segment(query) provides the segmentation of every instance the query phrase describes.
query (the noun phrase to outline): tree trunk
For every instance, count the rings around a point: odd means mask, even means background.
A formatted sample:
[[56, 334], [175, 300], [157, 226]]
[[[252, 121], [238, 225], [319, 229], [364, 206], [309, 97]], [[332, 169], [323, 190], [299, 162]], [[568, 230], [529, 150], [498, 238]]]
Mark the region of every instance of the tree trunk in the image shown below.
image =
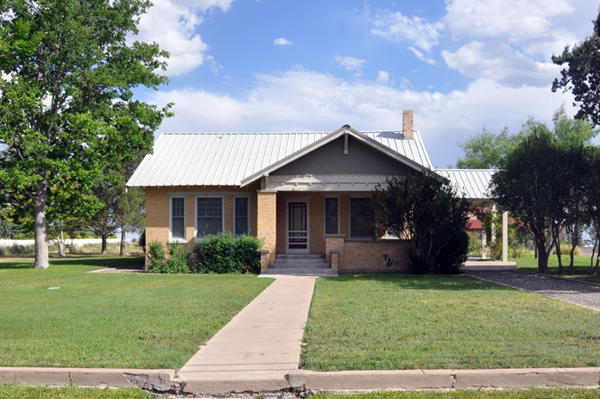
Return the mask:
[[594, 246], [592, 252], [591, 258], [591, 262], [590, 273], [593, 273], [594, 271], [594, 254], [595, 254], [600, 240], [600, 236], [597, 234], [594, 242]]
[[47, 240], [46, 223], [45, 207], [47, 199], [47, 181], [43, 179], [38, 182], [37, 192], [34, 201], [34, 227], [35, 249], [35, 260], [34, 267], [38, 269], [46, 269], [49, 267], [48, 246]]
[[101, 254], [106, 254], [107, 252], [107, 239], [108, 235], [103, 233], [101, 236]]
[[126, 256], [126, 230], [123, 225], [121, 228], [121, 233], [120, 252], [120, 256]]
[[59, 236], [57, 240], [58, 242], [58, 256], [61, 257], [65, 257], [64, 240], [64, 233], [62, 229], [62, 223], [61, 225], [60, 238]]
[[564, 274], [564, 269], [562, 263], [561, 251], [560, 244], [560, 235], [559, 233], [560, 229], [556, 228], [554, 228], [554, 241], [557, 253], [558, 263], [558, 272], [559, 276]]

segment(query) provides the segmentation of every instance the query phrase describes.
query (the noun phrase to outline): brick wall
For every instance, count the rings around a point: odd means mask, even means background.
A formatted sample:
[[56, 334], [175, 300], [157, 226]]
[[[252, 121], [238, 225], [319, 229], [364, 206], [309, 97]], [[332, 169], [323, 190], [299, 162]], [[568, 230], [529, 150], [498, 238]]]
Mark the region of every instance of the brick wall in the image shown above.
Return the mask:
[[[405, 251], [405, 242], [398, 240], [380, 240], [378, 241], [346, 241], [344, 244], [344, 253], [343, 262], [339, 268], [339, 274], [358, 273], [395, 273], [408, 272], [408, 266], [407, 257]], [[386, 267], [383, 257], [384, 252], [388, 254], [394, 262], [393, 267]]]
[[194, 204], [196, 193], [218, 194], [223, 192], [224, 204], [224, 226], [226, 231], [233, 231], [233, 198], [235, 193], [250, 193], [250, 232], [255, 234], [257, 230], [257, 185], [242, 188], [230, 187], [202, 187], [198, 186], [184, 187], [148, 187], [145, 189], [146, 195], [146, 237], [147, 243], [157, 240], [162, 243], [167, 243], [169, 239], [169, 203], [170, 197], [167, 192], [190, 193], [189, 195], [184, 195], [186, 208], [186, 240], [188, 249], [192, 251], [195, 235], [195, 211]]
[[275, 261], [277, 236], [277, 197], [275, 192], [261, 192], [257, 194], [257, 211], [259, 215], [257, 229], [257, 236], [263, 240], [263, 249], [267, 249], [270, 251], [269, 256], [269, 263], [274, 263]]

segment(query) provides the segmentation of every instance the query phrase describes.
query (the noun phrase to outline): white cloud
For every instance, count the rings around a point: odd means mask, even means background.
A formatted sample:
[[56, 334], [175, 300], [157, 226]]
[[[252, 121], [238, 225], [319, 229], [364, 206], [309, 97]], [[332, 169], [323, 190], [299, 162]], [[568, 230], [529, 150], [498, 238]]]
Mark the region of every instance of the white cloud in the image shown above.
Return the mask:
[[[183, 75], [201, 65], [207, 60], [206, 52], [209, 48], [208, 44], [204, 43], [196, 30], [203, 21], [203, 15], [207, 12], [217, 9], [228, 11], [233, 0], [155, 0], [154, 5], [148, 12], [140, 18], [139, 29], [139, 35], [132, 39], [148, 42], [155, 42], [159, 44], [161, 49], [170, 52], [167, 74], [171, 76]], [[213, 58], [209, 63], [214, 64]]]
[[407, 48], [412, 51], [418, 59], [432, 65], [437, 65], [437, 62], [431, 58], [426, 57], [423, 53], [411, 46]]
[[290, 41], [282, 37], [282, 38], [275, 39], [274, 42], [273, 40], [274, 45], [290, 45], [294, 44]]
[[350, 72], [355, 72], [360, 73], [363, 66], [367, 61], [366, 59], [361, 59], [349, 56], [341, 56], [335, 55], [334, 59], [339, 65], [345, 69]]
[[484, 124], [492, 131], [499, 131], [506, 123], [513, 132], [517, 132], [530, 115], [547, 122], [563, 101], [571, 105], [572, 97], [567, 93], [552, 93], [549, 87], [511, 87], [483, 79], [477, 79], [464, 90], [443, 94], [438, 92], [418, 91], [409, 88], [397, 89], [372, 82], [358, 82], [350, 83], [328, 74], [298, 69], [279, 74], [258, 76], [255, 87], [240, 98], [216, 94], [203, 90], [195, 91], [191, 89], [154, 92], [149, 100], [159, 105], [174, 102], [175, 117], [164, 121], [161, 131], [193, 132], [198, 131], [332, 131], [347, 123], [360, 130], [400, 129], [402, 125], [402, 109], [415, 109], [415, 128], [421, 131], [434, 165], [443, 167], [454, 162], [461, 153], [456, 144], [465, 140], [467, 136], [478, 133]]
[[515, 50], [507, 44], [495, 42], [482, 42], [474, 41], [462, 47], [453, 54], [445, 50], [441, 52], [449, 68], [457, 70], [464, 76], [487, 79], [513, 86], [530, 85], [542, 87], [548, 86], [559, 75], [560, 67], [549, 62], [543, 63], [534, 61]]
[[390, 82], [390, 73], [386, 71], [378, 71], [378, 75], [376, 79], [376, 82], [382, 84], [389, 84]]
[[551, 34], [552, 24], [552, 18], [558, 16], [571, 13], [575, 10], [568, 0], [491, 0], [487, 1], [475, 0], [449, 0], [447, 4], [447, 14], [444, 21], [453, 35], [466, 36], [477, 38], [500, 37], [507, 38], [512, 41], [520, 41], [528, 39], [543, 38]]
[[438, 43], [438, 38], [441, 36], [440, 31], [444, 29], [444, 25], [439, 22], [432, 24], [428, 23], [425, 19], [415, 16], [411, 18], [403, 15], [399, 12], [387, 12], [382, 14], [378, 14], [374, 22], [375, 28], [370, 31], [374, 34], [381, 36], [391, 40], [398, 41], [408, 40], [413, 42], [415, 46], [423, 50], [428, 51]]

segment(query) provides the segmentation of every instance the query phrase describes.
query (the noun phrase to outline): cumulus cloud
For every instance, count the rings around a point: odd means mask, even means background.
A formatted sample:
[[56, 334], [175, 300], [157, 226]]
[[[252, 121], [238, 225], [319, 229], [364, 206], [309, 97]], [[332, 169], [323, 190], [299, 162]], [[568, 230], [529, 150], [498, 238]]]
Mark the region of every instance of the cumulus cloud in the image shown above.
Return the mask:
[[334, 59], [338, 64], [340, 66], [346, 70], [350, 72], [354, 72], [359, 73], [361, 72], [362, 68], [367, 61], [366, 59], [361, 59], [349, 56], [343, 56], [335, 55]]
[[415, 46], [423, 50], [428, 51], [437, 43], [444, 26], [440, 21], [433, 24], [429, 23], [424, 19], [416, 16], [410, 18], [398, 12], [387, 12], [377, 15], [374, 21], [374, 28], [370, 31], [374, 34], [395, 41], [409, 41], [413, 42]]
[[456, 161], [455, 155], [459, 150], [455, 143], [464, 141], [470, 135], [478, 133], [484, 124], [492, 131], [499, 130], [507, 123], [512, 131], [518, 131], [529, 116], [548, 121], [564, 100], [568, 105], [573, 101], [569, 93], [551, 93], [550, 87], [512, 87], [484, 79], [477, 79], [465, 89], [444, 94], [436, 92], [420, 91], [406, 87], [399, 89], [379, 84], [361, 81], [351, 83], [328, 74], [299, 69], [295, 69], [279, 74], [258, 76], [254, 88], [238, 98], [193, 89], [162, 91], [152, 94], [150, 100], [159, 105], [174, 102], [175, 117], [166, 119], [160, 131], [195, 132], [200, 131], [333, 131], [346, 123], [360, 130], [402, 129], [402, 109], [415, 109], [415, 128], [420, 131], [426, 143], [433, 164], [443, 167]]
[[[203, 15], [207, 12], [218, 9], [225, 11], [229, 9], [233, 0], [154, 0], [154, 5], [148, 12], [140, 18], [139, 29], [139, 35], [132, 38], [136, 40], [158, 43], [162, 49], [170, 53], [167, 73], [171, 76], [183, 75], [201, 65], [207, 60], [206, 51], [210, 48], [195, 31], [203, 21]], [[213, 58], [210, 63], [214, 64]]]
[[286, 45], [290, 45], [294, 44], [290, 41], [282, 37], [282, 38], [275, 39], [273, 43], [275, 44], [273, 45], [282, 45], [282, 46]]
[[462, 47], [454, 53], [443, 50], [442, 55], [448, 67], [459, 71], [462, 75], [474, 78], [483, 78], [507, 84], [512, 86], [531, 85], [542, 87], [548, 86], [559, 73], [560, 67], [549, 62], [544, 63], [535, 61], [514, 50], [511, 46], [503, 43], [474, 41]]
[[453, 35], [466, 36], [477, 38], [502, 37], [514, 41], [519, 41], [547, 37], [550, 33], [553, 17], [571, 13], [575, 10], [568, 0], [492, 0], [488, 1], [472, 0], [450, 0], [447, 4], [447, 14], [443, 20]]
[[437, 62], [431, 58], [426, 57], [423, 53], [411, 46], [407, 48], [412, 51], [418, 59], [432, 65], [437, 65]]
[[390, 80], [390, 73], [386, 71], [378, 71], [378, 75], [376, 79], [376, 82], [382, 84], [387, 84], [391, 83]]

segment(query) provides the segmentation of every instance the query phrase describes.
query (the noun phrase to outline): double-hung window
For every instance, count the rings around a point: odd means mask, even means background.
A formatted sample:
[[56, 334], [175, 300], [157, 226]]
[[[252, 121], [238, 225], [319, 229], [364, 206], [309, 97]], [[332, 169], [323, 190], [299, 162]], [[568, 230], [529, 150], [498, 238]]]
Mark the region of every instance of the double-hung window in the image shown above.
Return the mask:
[[374, 238], [375, 213], [373, 208], [371, 207], [369, 198], [350, 198], [350, 237], [357, 238]]
[[339, 198], [335, 197], [326, 197], [324, 200], [324, 227], [325, 235], [334, 235], [339, 234]]
[[170, 226], [171, 240], [186, 240], [185, 231], [185, 197], [171, 197], [170, 200], [171, 215]]
[[249, 197], [234, 197], [234, 235], [249, 234], [250, 229], [249, 225], [250, 220], [249, 203]]
[[209, 234], [215, 234], [223, 232], [223, 197], [196, 197], [196, 237], [201, 238]]

